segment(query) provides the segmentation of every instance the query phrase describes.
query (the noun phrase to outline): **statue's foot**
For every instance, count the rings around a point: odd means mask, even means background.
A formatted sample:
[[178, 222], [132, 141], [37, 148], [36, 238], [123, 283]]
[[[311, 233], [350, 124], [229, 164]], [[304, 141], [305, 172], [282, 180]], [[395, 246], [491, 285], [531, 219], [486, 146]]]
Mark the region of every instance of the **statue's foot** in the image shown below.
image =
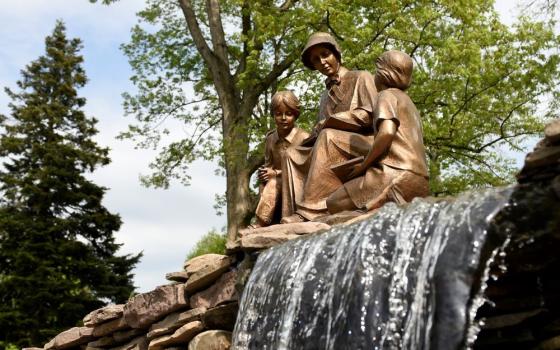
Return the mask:
[[282, 224], [287, 224], [303, 222], [308, 221], [308, 220], [304, 218], [304, 217], [297, 213], [287, 217], [282, 218], [280, 222]]

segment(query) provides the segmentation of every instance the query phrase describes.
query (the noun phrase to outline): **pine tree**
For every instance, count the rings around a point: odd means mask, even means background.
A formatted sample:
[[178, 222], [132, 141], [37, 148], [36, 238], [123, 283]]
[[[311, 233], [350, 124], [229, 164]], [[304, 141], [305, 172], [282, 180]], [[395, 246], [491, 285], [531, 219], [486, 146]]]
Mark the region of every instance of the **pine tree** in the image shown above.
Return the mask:
[[9, 116], [0, 115], [0, 158], [4, 160], [0, 170], [0, 345], [15, 344], [19, 346], [40, 345], [62, 330], [76, 325], [86, 313], [109, 302], [123, 303], [134, 290], [131, 271], [142, 254], [121, 256], [116, 255], [120, 245], [116, 243], [113, 234], [121, 225], [120, 216], [110, 213], [101, 203], [105, 189], [88, 180], [84, 175], [110, 162], [107, 149], [97, 145], [93, 138], [97, 133], [95, 119], [86, 116], [82, 110], [87, 100], [77, 95], [77, 90], [86, 84], [87, 79], [82, 66], [83, 58], [79, 53], [82, 47], [80, 39], [66, 39], [64, 23], [58, 21], [52, 34], [46, 38], [46, 53], [21, 70], [22, 79], [17, 82], [18, 92], [5, 89], [11, 99]]

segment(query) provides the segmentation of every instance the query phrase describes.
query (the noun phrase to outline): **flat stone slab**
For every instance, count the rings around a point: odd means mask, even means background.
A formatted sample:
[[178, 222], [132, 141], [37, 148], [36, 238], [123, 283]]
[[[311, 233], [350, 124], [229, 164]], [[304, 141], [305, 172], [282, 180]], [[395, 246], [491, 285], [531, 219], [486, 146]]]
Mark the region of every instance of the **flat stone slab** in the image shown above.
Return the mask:
[[183, 268], [188, 275], [189, 276], [203, 269], [206, 269], [210, 265], [214, 265], [219, 264], [221, 260], [227, 258], [227, 256], [220, 254], [216, 254], [210, 253], [212, 254], [207, 254], [201, 255], [185, 261]]
[[175, 272], [167, 273], [165, 277], [167, 280], [177, 282], [183, 283], [187, 281], [189, 276], [189, 274], [185, 271], [178, 271], [180, 272]]
[[109, 335], [110, 336], [105, 336], [101, 338], [99, 338], [87, 344], [86, 350], [93, 349], [103, 348], [112, 346], [117, 345], [117, 344], [113, 338], [113, 337]]
[[186, 271], [189, 276], [187, 283], [186, 281], [185, 290], [190, 294], [203, 289], [209, 286], [217, 280], [223, 273], [227, 271], [235, 260], [234, 258], [225, 255], [213, 254], [206, 254], [187, 261], [185, 265]]
[[162, 320], [152, 325], [148, 334], [147, 335], [148, 339], [150, 340], [160, 336], [172, 333], [177, 329], [186, 324], [190, 322], [200, 320], [201, 316], [206, 312], [206, 308], [202, 307], [203, 308], [197, 308], [182, 312], [178, 312], [170, 314]]
[[251, 229], [248, 228], [239, 230], [238, 237], [243, 237], [253, 235], [258, 235], [271, 232], [278, 233], [282, 233], [288, 235], [303, 235], [319, 231], [320, 230], [325, 230], [330, 228], [330, 225], [325, 224], [319, 222], [309, 221], [305, 222], [286, 224], [280, 224], [263, 227], [259, 228]]
[[551, 144], [553, 145], [560, 142], [560, 119], [555, 119], [555, 120], [545, 126], [544, 132], [546, 140]]
[[124, 318], [125, 317], [120, 317], [119, 319], [115, 319], [101, 324], [99, 324], [93, 327], [93, 337], [103, 337], [110, 334], [123, 329], [130, 328]]
[[106, 322], [111, 320], [116, 319], [121, 317], [123, 313], [124, 304], [120, 304], [116, 305], [109, 305], [100, 309], [91, 312], [84, 317], [83, 321], [84, 325], [89, 327]]
[[345, 223], [362, 215], [366, 213], [355, 211], [344, 211], [339, 213], [323, 216], [313, 220], [316, 222], [324, 223], [330, 225], [336, 225]]
[[94, 338], [93, 333], [93, 328], [89, 327], [75, 327], [65, 331], [61, 333], [56, 336], [44, 346], [44, 350], [55, 349], [64, 349], [87, 343]]
[[186, 324], [181, 327], [175, 331], [172, 335], [164, 336], [150, 341], [148, 349], [151, 350], [157, 350], [165, 348], [169, 346], [182, 344], [187, 345], [190, 340], [197, 334], [201, 332], [204, 328], [203, 323], [199, 321], [195, 321]]
[[239, 300], [235, 286], [237, 279], [237, 271], [231, 271], [222, 275], [214, 285], [209, 288], [194, 295], [190, 299], [190, 305], [192, 309], [204, 307], [208, 309], [224, 303]]
[[226, 247], [228, 252], [234, 252], [239, 250], [250, 251], [266, 249], [283, 243], [301, 236], [329, 229], [331, 226], [325, 223], [315, 222], [300, 222], [302, 223], [282, 224], [274, 225], [253, 229], [241, 229], [238, 234], [239, 238], [234, 242], [227, 242]]
[[141, 294], [135, 296], [125, 305], [123, 314], [127, 324], [133, 328], [145, 328], [165, 316], [177, 310], [188, 307], [188, 304], [185, 295], [185, 287], [182, 283], [173, 285], [161, 286], [150, 292]]
[[209, 330], [201, 333], [195, 336], [189, 343], [188, 350], [226, 350], [230, 349], [231, 345], [231, 341], [232, 333], [227, 331], [219, 330]]
[[126, 344], [118, 347], [112, 348], [110, 349], [113, 350], [148, 350], [148, 342], [146, 336], [141, 336], [132, 340]]

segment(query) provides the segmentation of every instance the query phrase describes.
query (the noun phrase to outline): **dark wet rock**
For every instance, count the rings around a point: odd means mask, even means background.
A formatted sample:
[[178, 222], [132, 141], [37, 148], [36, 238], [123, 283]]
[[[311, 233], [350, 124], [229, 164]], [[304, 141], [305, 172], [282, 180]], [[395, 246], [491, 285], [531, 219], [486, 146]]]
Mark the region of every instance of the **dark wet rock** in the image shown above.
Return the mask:
[[202, 320], [207, 329], [219, 329], [231, 331], [233, 330], [235, 323], [239, 306], [237, 302], [233, 302], [210, 309], [205, 312], [202, 316]]
[[545, 309], [537, 309], [529, 311], [510, 314], [501, 315], [488, 318], [484, 320], [484, 329], [492, 329], [508, 327], [512, 326], [517, 325], [525, 321], [546, 311]]

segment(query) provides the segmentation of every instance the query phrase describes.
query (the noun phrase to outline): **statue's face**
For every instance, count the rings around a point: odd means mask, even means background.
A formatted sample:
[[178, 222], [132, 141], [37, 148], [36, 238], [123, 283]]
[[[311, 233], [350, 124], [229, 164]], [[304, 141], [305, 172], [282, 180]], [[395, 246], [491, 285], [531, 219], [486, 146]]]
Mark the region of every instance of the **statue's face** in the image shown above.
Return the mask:
[[335, 55], [327, 46], [321, 45], [317, 45], [309, 48], [309, 60], [315, 69], [324, 75], [331, 76], [337, 73], [339, 69], [340, 63]]
[[296, 118], [297, 118], [293, 110], [287, 107], [284, 103], [280, 103], [274, 110], [274, 117], [276, 125], [278, 130], [282, 132], [289, 133], [293, 129], [295, 122]]

